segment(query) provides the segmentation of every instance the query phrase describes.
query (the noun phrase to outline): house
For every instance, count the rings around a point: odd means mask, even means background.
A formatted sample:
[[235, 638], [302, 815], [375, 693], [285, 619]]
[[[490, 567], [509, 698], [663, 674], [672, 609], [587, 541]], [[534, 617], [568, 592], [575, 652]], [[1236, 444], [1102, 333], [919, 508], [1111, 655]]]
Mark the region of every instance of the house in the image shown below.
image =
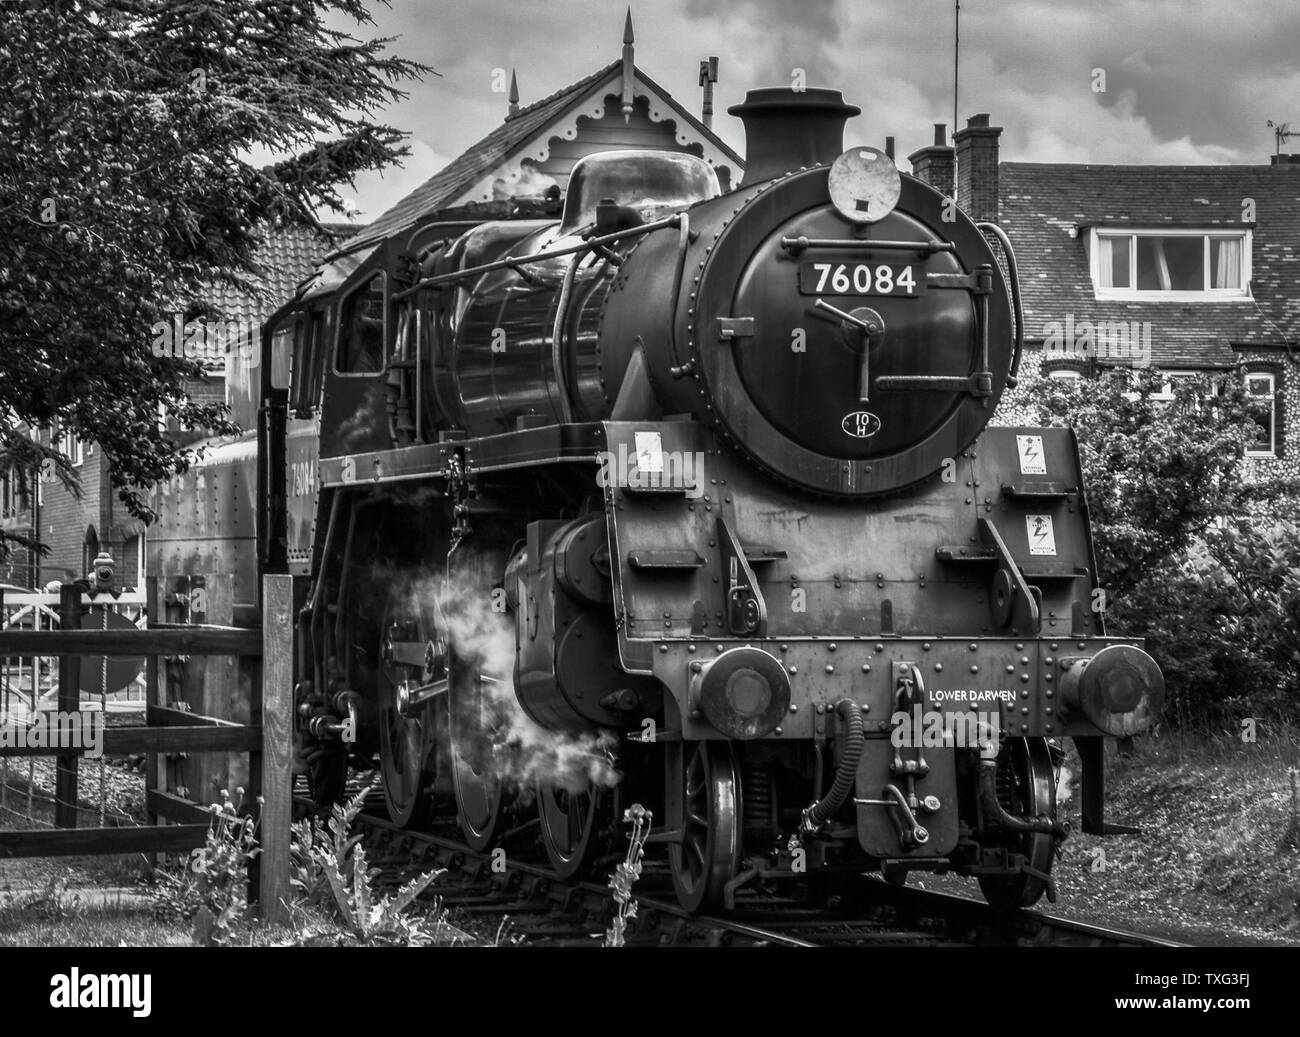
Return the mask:
[[740, 182], [744, 161], [713, 132], [635, 64], [633, 28], [630, 13], [625, 24], [621, 57], [545, 98], [521, 108], [517, 79], [512, 73], [507, 112], [502, 123], [380, 216], [338, 250], [342, 253], [354, 252], [408, 228], [431, 216], [453, 210], [459, 215], [480, 211], [484, 219], [495, 218], [502, 203], [517, 199], [563, 198], [570, 173], [578, 159], [597, 152], [624, 149], [643, 149], [685, 152], [704, 159], [714, 169], [724, 192]]
[[1278, 155], [1268, 165], [1168, 166], [1001, 162], [998, 147], [1000, 131], [981, 113], [953, 136], [955, 148], [943, 145], [942, 127], [934, 145], [911, 155], [914, 174], [948, 192], [973, 219], [1000, 222], [1017, 252], [1027, 333], [1023, 371], [1037, 367], [1050, 377], [1077, 378], [1106, 367], [1155, 365], [1172, 379], [1198, 373], [1241, 372], [1251, 393], [1259, 397], [1259, 437], [1248, 452], [1257, 478], [1294, 478], [1300, 470], [1300, 422], [1287, 422], [1300, 403], [1300, 212], [1300, 156]]
[[[97, 553], [105, 549], [115, 558], [119, 585], [143, 585], [146, 564], [145, 523], [129, 514], [112, 487], [107, 459], [93, 442], [84, 442], [70, 429], [36, 432], [46, 445], [54, 438], [80, 478], [81, 497], [68, 491], [48, 473], [28, 480], [25, 494], [17, 472], [0, 473], [0, 528], [38, 538], [50, 549], [42, 559], [22, 548], [14, 549], [0, 566], [0, 583], [36, 588], [85, 575]], [[262, 294], [256, 297], [225, 286], [213, 290], [207, 302], [226, 316], [227, 328], [237, 324], [256, 344], [262, 322], [309, 276], [322, 257], [360, 228], [351, 224], [325, 224], [322, 232], [308, 226], [272, 229], [257, 254]], [[207, 376], [191, 383], [190, 392], [198, 402], [227, 402], [233, 419], [247, 429], [255, 428], [257, 403], [247, 367], [238, 350], [231, 350], [223, 359], [210, 362]], [[203, 435], [173, 428], [182, 443]]]

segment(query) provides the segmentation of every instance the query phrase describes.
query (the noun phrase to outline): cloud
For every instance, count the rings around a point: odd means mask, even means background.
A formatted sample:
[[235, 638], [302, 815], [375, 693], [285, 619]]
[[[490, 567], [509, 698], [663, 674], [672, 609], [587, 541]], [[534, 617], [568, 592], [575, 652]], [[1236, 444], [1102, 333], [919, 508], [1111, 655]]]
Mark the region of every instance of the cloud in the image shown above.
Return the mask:
[[407, 142], [412, 153], [404, 159], [401, 167], [394, 166], [378, 172], [367, 172], [357, 176], [355, 192], [345, 185], [338, 191], [345, 202], [350, 198], [354, 199], [360, 212], [351, 218], [359, 222], [369, 222], [426, 181], [450, 161], [453, 156], [438, 153], [422, 139], [412, 139]]
[[833, 77], [839, 66], [838, 43], [843, 38], [844, 18], [838, 0], [803, 0], [797, 6], [783, 0], [683, 0], [682, 13], [686, 19], [714, 26], [725, 26], [731, 47], [745, 55], [745, 73], [755, 81], [749, 85], [789, 85], [796, 69], [803, 69], [808, 85], [834, 86]]
[[[1300, 71], [1293, 51], [1300, 36], [1300, 6], [1292, 0], [1104, 0], [1074, 7], [1055, 0], [964, 0], [961, 15], [960, 119], [984, 111], [1003, 128], [1002, 155], [1008, 160], [1159, 163], [1264, 162], [1274, 147], [1266, 119], [1300, 123]], [[899, 158], [932, 142], [933, 122], [953, 123], [953, 0], [802, 0], [637, 0], [633, 4], [637, 64], [694, 113], [699, 111], [698, 61], [711, 55], [720, 56], [715, 128], [731, 146], [744, 151], [743, 129], [725, 110], [752, 88], [789, 82], [793, 68], [804, 68], [809, 84], [834, 87], [865, 111], [846, 130], [846, 144], [881, 144], [885, 135], [897, 136]], [[408, 86], [411, 95], [382, 113], [382, 120], [413, 133], [413, 154], [405, 168], [359, 182], [357, 193], [370, 218], [496, 126], [507, 112], [501, 73], [516, 69], [525, 106], [620, 57], [626, 0], [438, 0], [394, 0], [391, 8], [373, 4], [376, 26], [355, 30], [357, 35], [398, 35], [393, 52], [425, 62], [442, 74]], [[1092, 71], [1105, 69], [1106, 92], [1094, 94]]]

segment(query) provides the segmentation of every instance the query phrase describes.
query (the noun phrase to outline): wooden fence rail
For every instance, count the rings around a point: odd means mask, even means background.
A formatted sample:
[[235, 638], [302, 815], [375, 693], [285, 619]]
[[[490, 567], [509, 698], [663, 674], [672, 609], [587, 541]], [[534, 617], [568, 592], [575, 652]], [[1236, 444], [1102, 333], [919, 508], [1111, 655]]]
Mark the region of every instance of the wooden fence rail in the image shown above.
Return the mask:
[[[0, 858], [185, 851], [205, 843], [211, 817], [205, 805], [157, 787], [158, 757], [170, 753], [248, 752], [250, 801], [260, 802], [259, 837], [262, 852], [250, 867], [250, 889], [266, 919], [284, 920], [289, 896], [289, 834], [292, 788], [292, 577], [265, 576], [263, 624], [260, 629], [159, 623], [137, 630], [82, 630], [82, 589], [72, 584], [61, 589], [59, 609], [60, 630], [0, 630], [0, 658], [26, 655], [59, 658], [57, 711], [70, 715], [79, 711], [80, 668], [83, 656], [147, 657], [151, 688], [144, 724], [103, 729], [103, 754], [147, 754], [146, 810], [151, 818], [163, 821], [134, 827], [77, 828], [77, 761], [90, 750], [62, 745], [50, 748], [0, 744], [0, 756], [56, 756], [55, 826], [53, 830], [0, 830]], [[158, 657], [195, 655], [232, 656], [254, 660], [256, 667], [250, 693], [250, 723], [243, 724], [173, 708], [156, 701]]]
[[0, 652], [9, 655], [80, 656], [196, 655], [230, 655], [248, 657], [261, 657], [263, 650], [261, 631], [257, 629], [180, 625], [164, 625], [145, 629], [129, 630], [84, 630], [65, 627], [44, 631], [0, 630]]

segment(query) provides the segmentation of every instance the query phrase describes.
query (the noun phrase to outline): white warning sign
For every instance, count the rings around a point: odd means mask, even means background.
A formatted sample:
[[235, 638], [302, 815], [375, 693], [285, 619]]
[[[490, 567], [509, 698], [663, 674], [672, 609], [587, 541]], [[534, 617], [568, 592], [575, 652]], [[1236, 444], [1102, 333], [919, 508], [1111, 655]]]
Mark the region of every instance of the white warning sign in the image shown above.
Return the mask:
[[645, 432], [636, 430], [635, 434], [636, 465], [640, 472], [648, 474], [655, 473], [664, 473], [664, 457], [661, 434], [653, 431]]
[[1042, 438], [1040, 435], [1016, 435], [1021, 473], [1026, 475], [1047, 474]]
[[1053, 556], [1057, 555], [1052, 515], [1026, 515], [1026, 521], [1029, 550], [1030, 555], [1046, 555]]

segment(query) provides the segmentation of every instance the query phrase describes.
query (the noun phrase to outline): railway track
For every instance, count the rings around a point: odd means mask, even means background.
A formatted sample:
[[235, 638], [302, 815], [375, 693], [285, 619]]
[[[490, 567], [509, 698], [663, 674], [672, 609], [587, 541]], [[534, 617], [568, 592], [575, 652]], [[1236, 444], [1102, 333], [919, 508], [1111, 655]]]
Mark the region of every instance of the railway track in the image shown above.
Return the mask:
[[[776, 887], [778, 893], [742, 893], [728, 916], [691, 916], [675, 903], [666, 864], [647, 858], [634, 892], [639, 908], [626, 933], [627, 946], [877, 946], [881, 947], [936, 946], [1183, 946], [1162, 938], [1089, 924], [1035, 911], [999, 916], [979, 900], [891, 884], [871, 878], [830, 885], [815, 891], [793, 883]], [[402, 829], [373, 812], [370, 803], [355, 822], [364, 834], [371, 863], [380, 869], [380, 882], [398, 884], [414, 874], [438, 868], [447, 870], [432, 889], [456, 920], [482, 933], [505, 932], [510, 939], [532, 946], [598, 946], [610, 926], [613, 904], [607, 884], [561, 879], [545, 865], [544, 858], [528, 859], [526, 830], [516, 834], [517, 853], [477, 854], [459, 841], [454, 822], [444, 831], [425, 832]]]

